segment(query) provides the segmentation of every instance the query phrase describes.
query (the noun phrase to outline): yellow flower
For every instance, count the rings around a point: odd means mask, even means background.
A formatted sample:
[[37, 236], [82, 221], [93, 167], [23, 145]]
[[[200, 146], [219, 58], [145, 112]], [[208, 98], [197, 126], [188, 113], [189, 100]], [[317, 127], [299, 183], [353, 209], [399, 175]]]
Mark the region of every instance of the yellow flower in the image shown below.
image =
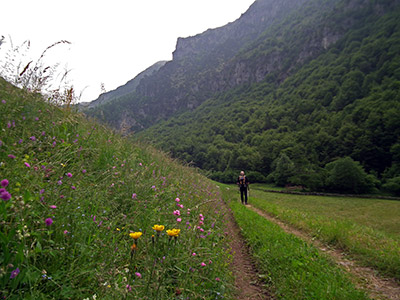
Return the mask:
[[165, 226], [163, 225], [157, 225], [157, 224], [153, 226], [152, 229], [157, 230], [155, 231], [160, 232], [164, 230], [165, 228]]
[[142, 232], [134, 232], [129, 234], [130, 236], [131, 237], [136, 240], [142, 235]]
[[174, 229], [170, 230], [167, 230], [167, 232], [168, 236], [173, 237], [178, 237], [180, 233], [180, 229]]

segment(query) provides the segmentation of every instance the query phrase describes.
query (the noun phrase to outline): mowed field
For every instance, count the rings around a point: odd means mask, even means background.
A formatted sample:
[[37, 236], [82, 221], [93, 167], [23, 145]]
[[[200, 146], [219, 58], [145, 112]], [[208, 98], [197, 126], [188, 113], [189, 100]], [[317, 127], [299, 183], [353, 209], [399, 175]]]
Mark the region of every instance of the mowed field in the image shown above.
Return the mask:
[[286, 209], [294, 210], [308, 214], [343, 221], [349, 221], [359, 225], [373, 228], [375, 230], [381, 231], [386, 234], [391, 235], [395, 238], [400, 239], [400, 201], [365, 198], [346, 197], [314, 196], [264, 192], [261, 190], [265, 187], [260, 184], [255, 184], [251, 186], [250, 196], [255, 199], [254, 204], [262, 205], [263, 200], [267, 200], [271, 204], [279, 206]]
[[400, 279], [400, 201], [363, 198], [298, 195], [267, 192], [263, 191], [263, 185], [253, 185], [250, 192], [250, 204], [309, 234], [314, 238], [344, 250], [365, 265], [376, 269], [384, 275]]

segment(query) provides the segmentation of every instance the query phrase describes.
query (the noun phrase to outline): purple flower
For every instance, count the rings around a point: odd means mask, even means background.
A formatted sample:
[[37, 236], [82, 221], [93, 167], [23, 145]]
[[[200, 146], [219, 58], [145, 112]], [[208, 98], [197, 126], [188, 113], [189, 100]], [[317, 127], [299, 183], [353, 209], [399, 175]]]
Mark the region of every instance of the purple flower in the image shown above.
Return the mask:
[[3, 190], [5, 191], [0, 192], [0, 198], [4, 201], [9, 201], [7, 200], [11, 199], [11, 194], [7, 191], [4, 189]]
[[29, 168], [31, 167], [29, 163], [25, 162], [24, 165]]
[[17, 142], [20, 144], [22, 144], [23, 140], [24, 139], [21, 139]]
[[82, 172], [84, 174], [87, 172], [86, 169], [83, 169]]
[[11, 272], [10, 279], [14, 279], [20, 272], [20, 270], [17, 266], [17, 268]]
[[62, 181], [60, 180], [56, 183], [58, 183], [58, 185], [62, 185]]
[[51, 218], [47, 218], [46, 220], [45, 218], [45, 224], [48, 226], [52, 225], [53, 221]]
[[10, 154], [7, 156], [12, 159], [15, 159], [16, 157], [14, 155]]
[[6, 100], [2, 100], [2, 103], [5, 104], [6, 102]]
[[31, 136], [30, 139], [30, 140], [35, 141], [36, 141], [36, 137], [35, 136]]
[[76, 187], [75, 186], [71, 186], [72, 191], [73, 190], [76, 190]]
[[45, 192], [45, 189], [41, 189], [39, 193], [42, 194]]
[[9, 181], [7, 179], [3, 179], [5, 180], [2, 180], [0, 184], [1, 184], [1, 186], [5, 188], [6, 187], [9, 185]]

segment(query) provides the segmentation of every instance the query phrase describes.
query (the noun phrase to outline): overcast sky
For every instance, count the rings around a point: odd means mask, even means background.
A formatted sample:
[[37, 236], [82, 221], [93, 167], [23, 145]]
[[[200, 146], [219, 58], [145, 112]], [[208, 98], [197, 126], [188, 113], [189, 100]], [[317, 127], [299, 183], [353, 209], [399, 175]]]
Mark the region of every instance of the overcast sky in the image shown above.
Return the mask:
[[4, 58], [11, 36], [14, 46], [28, 39], [31, 43], [30, 54], [37, 58], [46, 47], [60, 40], [68, 40], [72, 45], [60, 45], [53, 48], [46, 59], [56, 61], [71, 70], [70, 79], [78, 92], [83, 90], [82, 101], [95, 100], [101, 91], [100, 87], [103, 82], [107, 91], [114, 89], [123, 84], [154, 63], [161, 60], [171, 60], [178, 37], [186, 37], [195, 35], [208, 29], [222, 26], [239, 18], [255, 0], [96, 0], [6, 0], [1, 4], [0, 27], [0, 37], [5, 35], [7, 42], [0, 47], [0, 58]]

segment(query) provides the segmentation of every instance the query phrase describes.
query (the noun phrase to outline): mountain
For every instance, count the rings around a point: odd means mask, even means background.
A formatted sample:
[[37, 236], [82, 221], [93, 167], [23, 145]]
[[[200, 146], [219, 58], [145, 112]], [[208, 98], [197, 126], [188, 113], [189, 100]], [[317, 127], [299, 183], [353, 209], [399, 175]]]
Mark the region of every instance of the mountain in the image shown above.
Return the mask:
[[127, 94], [135, 92], [136, 89], [143, 78], [153, 75], [156, 72], [163, 66], [165, 65], [166, 61], [159, 61], [140, 73], [134, 78], [128, 81], [125, 85], [121, 86], [114, 90], [101, 94], [97, 99], [90, 102], [87, 105], [88, 108], [93, 108], [107, 103], [118, 98]]
[[400, 185], [399, 107], [400, 57], [399, 1], [340, 0], [332, 1], [314, 0], [292, 1], [258, 0], [238, 20], [223, 27], [207, 31], [199, 35], [178, 41], [173, 59], [152, 75], [142, 80], [134, 92], [88, 112], [113, 126], [149, 139], [175, 156], [211, 172], [212, 178], [229, 181], [236, 171], [243, 168], [252, 172], [252, 177], [258, 180], [268, 179], [277, 182], [283, 172], [284, 181], [317, 189], [325, 188], [329, 178], [329, 164], [341, 158], [350, 157], [370, 175], [369, 182], [376, 187]]

